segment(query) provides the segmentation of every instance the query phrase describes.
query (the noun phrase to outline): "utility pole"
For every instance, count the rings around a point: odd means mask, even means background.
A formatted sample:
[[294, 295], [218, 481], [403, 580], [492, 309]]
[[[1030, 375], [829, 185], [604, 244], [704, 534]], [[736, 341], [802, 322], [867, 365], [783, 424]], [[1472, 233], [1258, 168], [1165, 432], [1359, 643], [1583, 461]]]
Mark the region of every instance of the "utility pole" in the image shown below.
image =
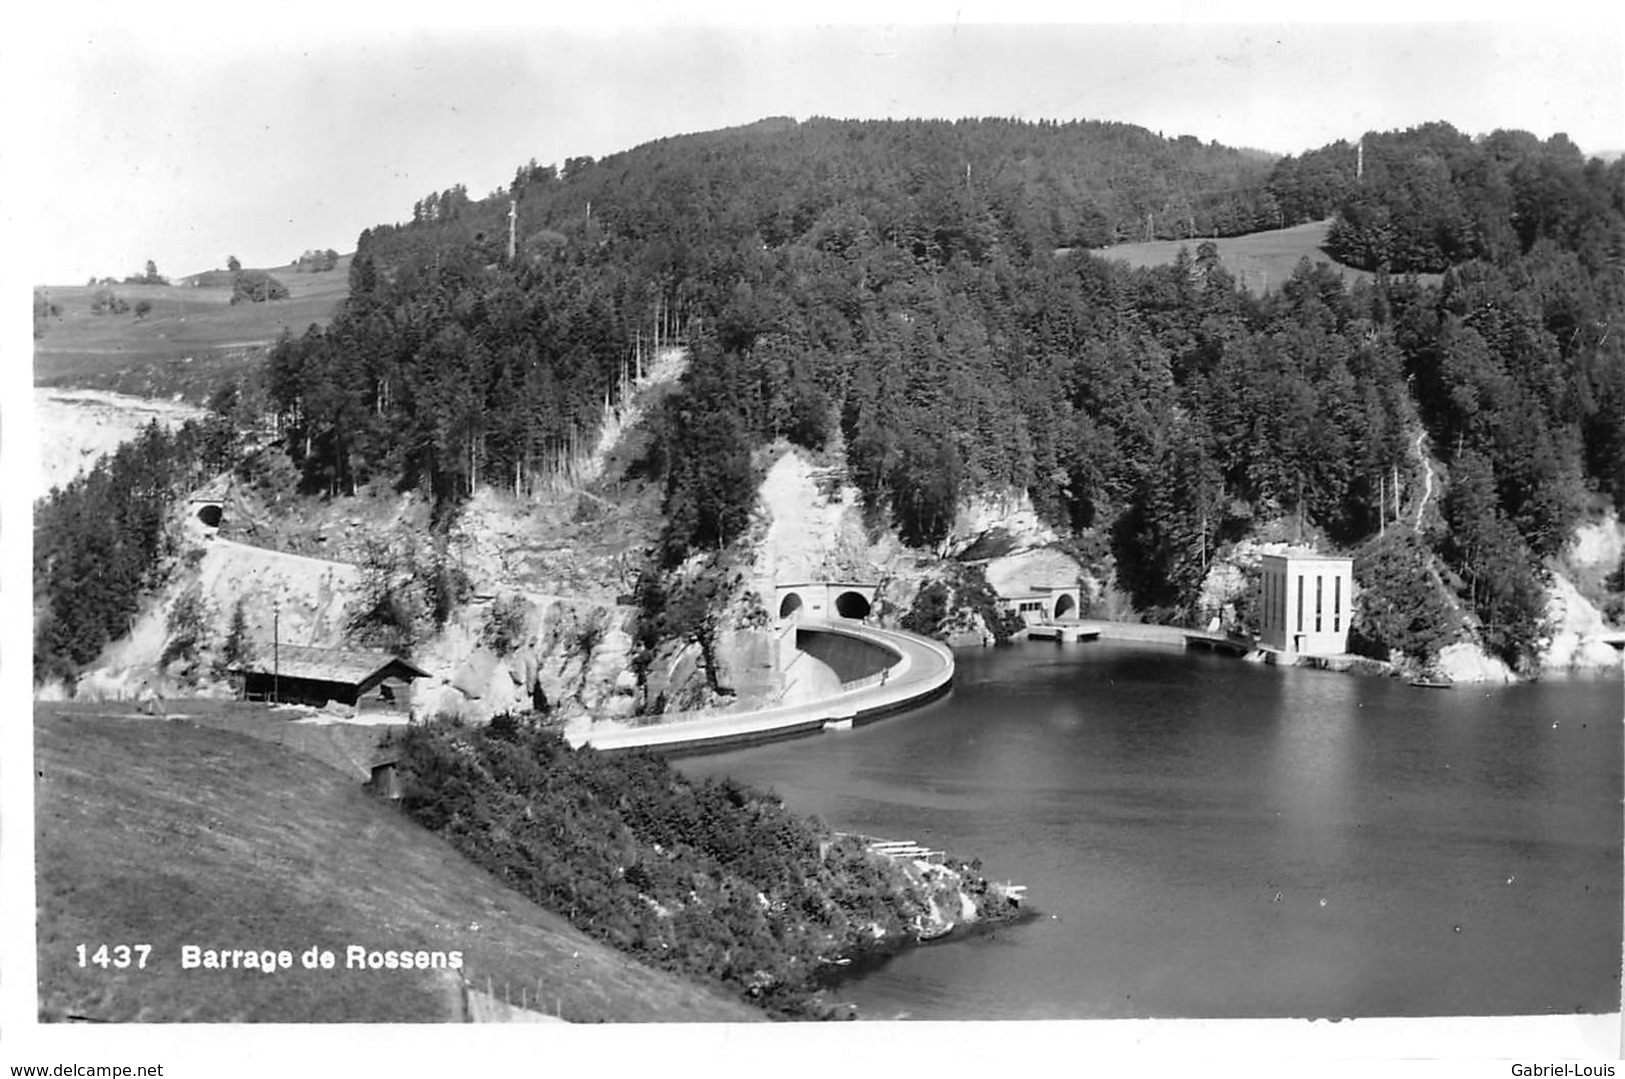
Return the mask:
[[273, 687], [272, 700], [273, 704], [279, 703], [279, 603], [274, 603], [273, 608]]
[[510, 199], [509, 226], [507, 253], [507, 259], [510, 264], [514, 261], [516, 253], [517, 203], [517, 199]]

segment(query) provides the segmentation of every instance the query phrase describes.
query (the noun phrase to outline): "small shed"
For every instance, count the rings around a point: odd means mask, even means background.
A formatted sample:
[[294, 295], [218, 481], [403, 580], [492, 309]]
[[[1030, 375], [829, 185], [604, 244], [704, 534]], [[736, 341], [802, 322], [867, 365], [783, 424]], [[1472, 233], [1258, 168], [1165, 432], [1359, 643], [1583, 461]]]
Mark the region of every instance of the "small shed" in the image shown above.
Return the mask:
[[393, 751], [381, 751], [370, 764], [370, 776], [365, 786], [378, 796], [392, 800], [398, 800], [402, 797], [403, 785], [398, 769], [399, 754]]
[[242, 676], [246, 698], [323, 707], [334, 702], [364, 711], [410, 712], [412, 682], [429, 674], [402, 657], [383, 651], [328, 649], [303, 646], [283, 645], [273, 649], [259, 649], [254, 659], [231, 670]]

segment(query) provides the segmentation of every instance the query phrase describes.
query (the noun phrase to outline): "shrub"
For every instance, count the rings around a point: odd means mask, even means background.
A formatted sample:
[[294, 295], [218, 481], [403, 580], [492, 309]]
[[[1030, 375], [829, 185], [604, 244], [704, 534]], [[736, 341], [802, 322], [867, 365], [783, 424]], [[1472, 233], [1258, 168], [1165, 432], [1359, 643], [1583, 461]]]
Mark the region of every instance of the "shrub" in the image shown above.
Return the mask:
[[223, 674], [233, 666], [245, 663], [252, 658], [252, 648], [248, 633], [244, 599], [239, 597], [234, 607], [226, 638], [222, 647], [217, 672]]
[[324, 272], [332, 270], [338, 261], [338, 253], [330, 248], [323, 250], [306, 250], [295, 262], [295, 272]]
[[130, 304], [106, 287], [97, 290], [93, 295], [91, 301], [91, 313], [98, 315], [119, 315], [129, 311]]
[[481, 641], [484, 646], [499, 655], [507, 655], [517, 647], [525, 632], [528, 604], [521, 596], [513, 595], [497, 599], [488, 612], [481, 634]]
[[398, 548], [382, 540], [368, 540], [361, 562], [362, 594], [347, 611], [346, 636], [365, 645], [399, 651], [407, 650], [423, 639], [429, 629], [442, 630], [455, 608], [467, 600], [472, 590], [466, 573], [451, 562], [443, 545], [438, 547], [426, 561], [420, 558], [415, 546], [408, 544]]
[[[859, 839], [834, 836], [818, 822], [796, 817], [772, 795], [731, 779], [689, 780], [651, 752], [606, 755], [570, 750], [561, 737], [510, 715], [498, 717], [484, 729], [461, 729], [439, 724], [410, 727], [401, 737], [404, 811], [527, 898], [570, 919], [580, 930], [664, 969], [720, 981], [739, 995], [783, 1016], [826, 1016], [818, 991], [818, 970], [831, 959], [876, 947], [876, 928], [891, 942], [908, 939], [908, 926], [927, 915], [932, 901], [900, 867], [870, 854]], [[984, 907], [984, 915], [998, 917], [1010, 911]]]
[[928, 582], [920, 587], [909, 610], [899, 622], [903, 629], [926, 636], [934, 636], [949, 616], [951, 592], [945, 581], [938, 580]]
[[197, 660], [208, 618], [207, 606], [199, 589], [193, 587], [177, 598], [169, 611], [166, 622], [168, 638], [160, 658], [160, 664], [166, 666], [177, 660], [193, 663]]
[[235, 305], [241, 302], [262, 302], [286, 299], [289, 294], [287, 287], [277, 279], [263, 270], [243, 270], [233, 277], [233, 291], [230, 302]]
[[998, 643], [1004, 643], [1024, 624], [1019, 615], [1004, 610], [997, 594], [987, 582], [982, 566], [951, 566], [949, 579], [926, 582], [918, 591], [910, 609], [900, 620], [901, 628], [927, 636], [939, 637], [965, 626], [965, 620], [955, 618], [963, 612], [978, 616]]

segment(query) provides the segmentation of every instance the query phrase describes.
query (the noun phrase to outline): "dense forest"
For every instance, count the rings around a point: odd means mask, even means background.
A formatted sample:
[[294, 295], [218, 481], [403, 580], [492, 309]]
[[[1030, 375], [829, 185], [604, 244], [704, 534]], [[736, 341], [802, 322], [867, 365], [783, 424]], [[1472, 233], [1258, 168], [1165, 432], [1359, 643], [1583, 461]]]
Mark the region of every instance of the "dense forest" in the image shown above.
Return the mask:
[[[814, 449], [838, 444], [871, 512], [915, 545], [939, 544], [968, 493], [1025, 488], [1044, 518], [1110, 554], [1119, 583], [1148, 617], [1191, 618], [1212, 549], [1273, 521], [1361, 554], [1376, 608], [1396, 610], [1398, 581], [1443, 578], [1476, 613], [1495, 652], [1526, 662], [1539, 635], [1541, 560], [1556, 552], [1591, 496], [1625, 504], [1625, 291], [1625, 163], [1585, 162], [1567, 140], [1504, 131], [1473, 139], [1439, 123], [1278, 159], [1104, 123], [776, 121], [659, 141], [610, 157], [520, 166], [509, 188], [475, 200], [460, 186], [420, 199], [409, 221], [364, 231], [351, 267], [351, 297], [329, 327], [280, 341], [266, 375], [288, 450], [309, 490], [340, 497], [377, 481], [427, 492], [449, 513], [481, 483], [528, 491], [591, 435], [604, 404], [657, 333], [683, 338], [692, 356], [681, 392], [661, 406], [643, 473], [665, 489], [664, 565], [732, 541], [749, 521], [752, 448], [779, 436]], [[1332, 263], [1308, 264], [1266, 296], [1244, 291], [1202, 237], [1335, 217], [1330, 245], [1345, 260], [1377, 269], [1375, 281], [1347, 287]], [[1422, 451], [1446, 466], [1450, 495], [1411, 543], [1396, 529], [1391, 480], [1419, 483]], [[1151, 235], [1192, 240], [1174, 265], [1134, 271], [1084, 249]], [[1442, 633], [1440, 612], [1366, 624], [1369, 647], [1426, 652]], [[1445, 269], [1437, 289], [1402, 273]], [[516, 215], [517, 256], [507, 258], [510, 203]]]
[[[816, 821], [791, 815], [776, 797], [730, 779], [691, 782], [657, 755], [641, 752], [611, 755], [571, 750], [559, 736], [502, 716], [480, 729], [416, 724], [405, 731], [399, 746], [406, 785], [402, 806], [414, 819], [525, 896], [564, 915], [584, 931], [651, 964], [720, 983], [779, 1016], [818, 1017], [830, 1014], [819, 996], [820, 973], [837, 958], [912, 941], [931, 918], [933, 898], [958, 916], [958, 890], [936, 896], [897, 866], [868, 852], [859, 838], [834, 835]], [[963, 886], [944, 879], [943, 887], [964, 888], [986, 920], [1012, 919], [1018, 911], [969, 866], [961, 864]]]
[[[1344, 263], [1372, 270], [1435, 272], [1475, 259], [1496, 262], [1527, 256], [1542, 240], [1579, 258], [1588, 275], [1598, 275], [1617, 257], [1618, 170], [1586, 157], [1561, 133], [1543, 142], [1525, 131], [1498, 131], [1476, 140], [1440, 122], [1402, 131], [1370, 135], [1362, 141], [1363, 170], [1357, 179], [1348, 172], [1349, 152], [1340, 149], [1333, 157], [1345, 167], [1327, 187], [1336, 191], [1336, 223], [1327, 243], [1331, 253]], [[1336, 173], [1330, 162], [1305, 157], [1298, 172]]]
[[[694, 354], [681, 406], [667, 410], [663, 459], [671, 558], [727, 542], [746, 522], [748, 447], [780, 435], [814, 448], [842, 439], [852, 480], [913, 544], [939, 542], [968, 491], [1019, 486], [1052, 522], [1109, 537], [1121, 581], [1139, 606], [1172, 617], [1189, 610], [1211, 546], [1269, 519], [1288, 519], [1355, 546], [1384, 525], [1383, 478], [1413, 470], [1419, 433], [1458, 475], [1443, 532], [1427, 543], [1448, 560], [1511, 660], [1527, 654], [1536, 630], [1529, 583], [1572, 525], [1589, 488], [1625, 502], [1625, 369], [1618, 332], [1625, 219], [1621, 166], [1582, 161], [1567, 140], [1501, 132], [1474, 141], [1443, 124], [1363, 139], [1363, 169], [1346, 142], [1279, 162], [1113, 124], [770, 121], [745, 128], [659, 141], [610, 158], [520, 168], [510, 189], [476, 201], [457, 187], [418, 202], [411, 222], [363, 234], [350, 306], [328, 331], [285, 342], [272, 355], [272, 388], [308, 483], [338, 493], [378, 473], [455, 500], [481, 482], [522, 486], [590, 423], [625, 368], [637, 335], [675, 324]], [[1141, 235], [1145, 218], [1191, 238], [1336, 214], [1333, 240], [1450, 236], [1459, 223], [1477, 245], [1445, 244], [1447, 278], [1437, 290], [1388, 273], [1350, 290], [1331, 265], [1305, 266], [1268, 297], [1247, 294], [1200, 240], [1171, 267], [1133, 271], [1073, 249]], [[1442, 269], [1437, 258], [1389, 253], [1355, 259], [1380, 268]], [[509, 199], [517, 203], [519, 257], [505, 260]]]

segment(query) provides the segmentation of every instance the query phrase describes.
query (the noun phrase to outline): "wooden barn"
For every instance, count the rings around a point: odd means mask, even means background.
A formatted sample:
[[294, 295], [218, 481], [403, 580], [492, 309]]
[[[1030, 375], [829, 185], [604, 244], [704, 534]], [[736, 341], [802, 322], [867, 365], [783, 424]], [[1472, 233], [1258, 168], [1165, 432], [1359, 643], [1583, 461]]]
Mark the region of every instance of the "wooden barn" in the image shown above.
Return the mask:
[[418, 678], [429, 677], [427, 672], [391, 652], [327, 649], [304, 646], [283, 645], [233, 670], [241, 677], [245, 698], [322, 707], [334, 702], [370, 712], [391, 711], [406, 713], [410, 712], [412, 684]]

